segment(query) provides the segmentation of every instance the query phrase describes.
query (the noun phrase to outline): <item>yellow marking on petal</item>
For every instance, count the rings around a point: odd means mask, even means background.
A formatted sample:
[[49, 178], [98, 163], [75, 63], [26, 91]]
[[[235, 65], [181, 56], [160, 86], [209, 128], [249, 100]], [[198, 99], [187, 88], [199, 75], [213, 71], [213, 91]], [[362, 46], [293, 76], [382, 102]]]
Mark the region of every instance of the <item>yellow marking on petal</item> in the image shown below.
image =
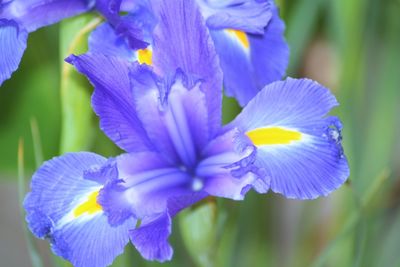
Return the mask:
[[238, 40], [242, 45], [244, 47], [247, 49], [249, 48], [250, 44], [247, 36], [246, 33], [238, 30], [230, 29], [225, 30], [230, 34], [236, 37]]
[[76, 218], [86, 213], [89, 214], [93, 214], [102, 210], [102, 208], [97, 202], [97, 197], [99, 193], [99, 191], [95, 191], [88, 196], [87, 201], [86, 201], [78, 206], [79, 207], [76, 207], [73, 213], [75, 218]]
[[246, 132], [247, 137], [248, 136], [255, 146], [272, 145], [285, 144], [289, 144], [295, 141], [301, 140], [302, 134], [299, 132], [285, 129], [277, 127], [271, 127], [269, 128], [259, 128]]
[[137, 51], [138, 55], [138, 60], [140, 64], [143, 64], [152, 65], [152, 50], [149, 48], [144, 48], [146, 49], [141, 49]]

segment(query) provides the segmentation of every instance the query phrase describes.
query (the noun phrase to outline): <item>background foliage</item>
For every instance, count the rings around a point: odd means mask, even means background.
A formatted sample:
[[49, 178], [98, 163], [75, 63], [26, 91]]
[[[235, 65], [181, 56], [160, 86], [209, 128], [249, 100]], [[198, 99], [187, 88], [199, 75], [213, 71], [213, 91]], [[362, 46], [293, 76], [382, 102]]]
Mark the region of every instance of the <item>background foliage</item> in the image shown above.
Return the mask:
[[[292, 50], [288, 76], [312, 78], [332, 89], [342, 105], [334, 111], [344, 122], [344, 145], [351, 167], [351, 177], [347, 184], [327, 198], [303, 202], [286, 200], [274, 194], [262, 195], [250, 193], [245, 201], [210, 200], [184, 213], [175, 223], [172, 240], [176, 253], [172, 261], [163, 265], [144, 262], [131, 246], [112, 266], [216, 266], [220, 267], [267, 266], [289, 267], [316, 266], [400, 266], [400, 141], [400, 27], [400, 0], [280, 0], [281, 14], [287, 25], [286, 36]], [[0, 88], [0, 211], [0, 256], [5, 266], [28, 266], [32, 262], [37, 266], [69, 266], [64, 262], [52, 257], [45, 242], [30, 241], [31, 247], [22, 242], [22, 219], [18, 217], [17, 178], [17, 166], [18, 140], [24, 140], [20, 147], [20, 157], [25, 162], [20, 161], [20, 179], [25, 172], [26, 179], [42, 161], [67, 151], [90, 150], [109, 156], [118, 154], [119, 150], [98, 130], [98, 121], [89, 107], [91, 89], [87, 82], [62, 61], [66, 54], [84, 52], [86, 35], [99, 20], [90, 14], [41, 30], [30, 35], [27, 52], [24, 57], [19, 71]], [[225, 99], [225, 123], [239, 111], [232, 99]], [[16, 221], [19, 232], [12, 235], [6, 234]], [[34, 254], [39, 253], [39, 260], [30, 261], [29, 256]]]

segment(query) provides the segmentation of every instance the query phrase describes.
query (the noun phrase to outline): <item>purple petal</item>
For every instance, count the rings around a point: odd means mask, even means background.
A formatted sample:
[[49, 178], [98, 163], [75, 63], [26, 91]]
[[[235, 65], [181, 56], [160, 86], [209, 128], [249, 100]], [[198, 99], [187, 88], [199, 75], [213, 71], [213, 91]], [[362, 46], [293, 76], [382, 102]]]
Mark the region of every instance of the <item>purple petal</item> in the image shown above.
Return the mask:
[[224, 75], [224, 84], [225, 92], [228, 96], [235, 97], [241, 106], [245, 106], [264, 86], [274, 81], [281, 79], [285, 73], [288, 62], [289, 54], [289, 50], [283, 35], [284, 31], [284, 23], [280, 20], [276, 6], [274, 7], [272, 19], [266, 28], [263, 35], [254, 35], [225, 29], [211, 32], [218, 53], [221, 61], [221, 65]]
[[130, 237], [132, 243], [142, 256], [147, 260], [156, 260], [160, 262], [168, 261], [172, 259], [173, 251], [172, 247], [168, 242], [169, 235], [171, 234], [171, 218], [167, 212], [165, 212], [152, 219], [150, 222], [143, 221], [143, 225], [136, 229], [130, 231]]
[[178, 156], [173, 143], [170, 137], [162, 116], [161, 102], [164, 101], [166, 92], [162, 93], [162, 81], [153, 73], [151, 68], [145, 65], [141, 65], [133, 68], [130, 74], [132, 87], [133, 87], [134, 101], [136, 109], [136, 114], [141, 121], [152, 143], [157, 149], [165, 154], [169, 161], [174, 162], [179, 162]]
[[35, 31], [38, 28], [56, 23], [66, 18], [88, 11], [93, 5], [91, 0], [51, 0], [47, 1], [39, 0], [15, 0], [2, 4], [1, 3], [0, 13], [0, 17], [6, 19], [15, 20], [20, 26], [22, 28], [29, 32]]
[[215, 134], [221, 123], [222, 79], [222, 75], [216, 53], [203, 19], [194, 0], [178, 0], [174, 1], [153, 1], [153, 7], [160, 21], [154, 32], [153, 64], [157, 73], [164, 77], [174, 75], [177, 69], [182, 69], [182, 71], [188, 75], [188, 81], [189, 87], [193, 87], [199, 79], [202, 81], [200, 89], [205, 93], [207, 102], [208, 118], [210, 137]]
[[116, 162], [114, 158], [111, 158], [107, 160], [107, 161], [104, 165], [100, 166], [93, 166], [84, 171], [84, 179], [95, 181], [102, 184], [106, 184], [108, 180], [113, 180], [118, 179], [118, 171], [116, 167]]
[[132, 62], [136, 60], [135, 52], [131, 49], [123, 36], [118, 36], [115, 31], [109, 23], [104, 23], [99, 26], [90, 34], [89, 39], [89, 52], [95, 54], [102, 54], [108, 56], [115, 57], [119, 57], [127, 60]]
[[[79, 152], [81, 153], [69, 153], [46, 162], [39, 168], [33, 176], [31, 184], [31, 191], [24, 200], [24, 207], [27, 213], [26, 220], [31, 231], [39, 238], [48, 238], [52, 245], [53, 251], [71, 262], [74, 266], [81, 267], [91, 266], [102, 267], [110, 265], [115, 257], [123, 252], [124, 247], [129, 241], [128, 230], [135, 227], [136, 221], [132, 219], [124, 222], [116, 227], [111, 227], [107, 222], [107, 218], [100, 207], [93, 208], [96, 203], [91, 203], [89, 208], [83, 208], [90, 200], [92, 195], [103, 186], [100, 182], [85, 179], [84, 174], [89, 169], [102, 168], [108, 161], [104, 158], [92, 153]], [[98, 180], [103, 181], [104, 177]]]
[[52, 236], [52, 249], [57, 255], [61, 256], [69, 261], [76, 267], [85, 267], [89, 266], [98, 267], [103, 267], [111, 265], [115, 258], [124, 252], [124, 248], [129, 241], [128, 232], [135, 227], [136, 221], [132, 219], [127, 221], [117, 227], [113, 227], [108, 224], [106, 216], [99, 215], [88, 221], [83, 221], [79, 223], [68, 223], [61, 228], [55, 230]]
[[269, 2], [252, 0], [220, 0], [216, 1], [202, 0], [196, 0], [199, 6], [203, 15], [206, 19], [207, 25], [211, 29], [221, 29], [230, 28], [256, 34], [262, 34], [266, 25], [268, 24], [271, 18], [271, 13], [270, 11], [271, 7]]
[[198, 165], [196, 172], [197, 177], [202, 177], [204, 185], [202, 189], [212, 196], [229, 198], [237, 200], [242, 200], [247, 192], [257, 180], [258, 178], [255, 174], [258, 170], [252, 165], [255, 159], [254, 150], [253, 146], [248, 146], [240, 148], [236, 145], [236, 140], [239, 133], [235, 128], [217, 137], [208, 144], [203, 151], [203, 159]]
[[122, 36], [128, 40], [129, 46], [133, 49], [141, 49], [147, 47], [148, 43], [144, 41], [144, 35], [142, 25], [137, 20], [133, 19], [129, 16], [120, 16], [119, 14], [121, 7], [121, 0], [96, 0], [96, 8], [106, 17], [109, 22], [114, 28], [118, 36]]
[[96, 9], [106, 17], [109, 22], [113, 25], [114, 25], [119, 22], [120, 17], [119, 14], [122, 0], [96, 0]]
[[257, 92], [266, 85], [270, 83], [281, 79], [285, 74], [289, 59], [289, 48], [284, 37], [285, 24], [279, 16], [279, 10], [275, 5], [272, 10], [273, 16], [270, 22], [266, 28], [262, 37], [257, 35], [249, 35], [249, 39], [252, 52], [251, 53], [251, 61], [255, 73], [257, 88]]
[[131, 73], [134, 91], [138, 117], [141, 119], [149, 137], [159, 150], [164, 152], [174, 162], [178, 162], [177, 158], [189, 168], [195, 166], [197, 158], [197, 151], [203, 148], [209, 139], [207, 108], [205, 95], [200, 89], [201, 81], [193, 88], [187, 87], [187, 76], [178, 72], [173, 79], [166, 84], [155, 76], [148, 67], [140, 66]]
[[[107, 22], [96, 28], [91, 34], [89, 38], [89, 51], [92, 53], [99, 53], [104, 55], [120, 57], [130, 61], [137, 61], [137, 52], [129, 44], [129, 39], [115, 28], [112, 23]], [[152, 39], [151, 35], [155, 25], [155, 19], [153, 15], [147, 7], [142, 5], [135, 5], [129, 11], [130, 13], [122, 17], [116, 16], [119, 22], [123, 21], [140, 30], [140, 38], [144, 41], [150, 43]]]
[[123, 149], [129, 152], [139, 151], [152, 150], [153, 146], [149, 140], [143, 127], [139, 119], [137, 118], [128, 74], [129, 63], [121, 59], [111, 57], [107, 57], [99, 54], [87, 54], [80, 56], [71, 56], [66, 60], [72, 64], [91, 81], [95, 88], [92, 98], [92, 104], [96, 113], [100, 118], [100, 127], [110, 139]]
[[[311, 199], [321, 196], [325, 196], [342, 185], [349, 175], [349, 168], [341, 144], [341, 125], [339, 119], [332, 117], [325, 117], [331, 108], [338, 105], [336, 99], [328, 90], [317, 83], [306, 79], [295, 80], [290, 78], [285, 81], [272, 83], [266, 87], [252, 100], [248, 104], [230, 126], [237, 127], [250, 138], [251, 133], [258, 133], [258, 141], [253, 141], [257, 149], [257, 156], [256, 165], [264, 169], [271, 180], [271, 189], [275, 192], [280, 193], [289, 198], [304, 199]], [[276, 135], [267, 135], [268, 131], [272, 132]]]
[[156, 260], [162, 262], [172, 259], [173, 250], [171, 246], [168, 242], [168, 239], [171, 233], [172, 219], [178, 212], [185, 208], [190, 206], [203, 199], [208, 195], [204, 192], [198, 192], [196, 193], [190, 193], [170, 198], [168, 202], [168, 210], [165, 212], [155, 216], [149, 217], [142, 221], [142, 225], [138, 228], [130, 231], [130, 237], [133, 244], [145, 259], [150, 260]]
[[140, 219], [164, 212], [167, 208], [167, 202], [170, 197], [186, 193], [191, 192], [190, 184], [191, 178], [188, 174], [164, 160], [164, 156], [158, 153], [152, 152], [142, 152], [123, 155], [117, 158], [119, 175], [119, 179], [107, 184], [101, 191], [99, 197], [99, 202], [102, 206], [109, 217], [109, 221], [112, 225], [120, 223], [131, 216]]
[[26, 47], [26, 43], [28, 34], [25, 30], [20, 29], [16, 22], [4, 19], [0, 19], [0, 78], [0, 85], [6, 80], [11, 77], [11, 74], [17, 69], [23, 54]]

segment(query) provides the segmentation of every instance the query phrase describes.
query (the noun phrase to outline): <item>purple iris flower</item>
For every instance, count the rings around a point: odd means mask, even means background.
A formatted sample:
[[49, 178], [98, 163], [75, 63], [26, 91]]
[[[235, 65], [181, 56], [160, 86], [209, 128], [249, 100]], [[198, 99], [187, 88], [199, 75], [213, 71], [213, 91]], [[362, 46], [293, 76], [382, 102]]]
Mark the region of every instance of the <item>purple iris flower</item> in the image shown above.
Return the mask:
[[[208, 27], [220, 60], [220, 66], [224, 75], [224, 86], [226, 95], [236, 98], [241, 106], [245, 106], [264, 86], [283, 77], [288, 64], [289, 50], [283, 35], [285, 26], [283, 21], [279, 18], [278, 9], [272, 0], [265, 1], [247, 0], [196, 0], [197, 5]], [[98, 28], [90, 37], [90, 51], [99, 52], [103, 54], [123, 57], [129, 60], [138, 60], [151, 65], [152, 59], [151, 50], [153, 41], [151, 35], [156, 19], [151, 13], [157, 13], [160, 0], [153, 0], [147, 1], [141, 0], [135, 9], [131, 9], [129, 15], [122, 18], [140, 26], [144, 33], [141, 37], [150, 45], [146, 48], [142, 47], [132, 52], [132, 46], [125, 42], [119, 33], [114, 31], [111, 23], [106, 23]], [[112, 13], [114, 17], [118, 17], [118, 10], [108, 7], [108, 12]]]
[[252, 188], [261, 193], [271, 190], [290, 198], [310, 199], [326, 195], [340, 186], [348, 178], [349, 170], [341, 145], [340, 120], [326, 115], [338, 103], [327, 89], [310, 80], [289, 79], [266, 86], [245, 107], [240, 115], [227, 126], [221, 126], [222, 78], [218, 57], [203, 17], [194, 0], [159, 1], [155, 14], [160, 19], [154, 30], [152, 66], [129, 61], [120, 57], [91, 53], [79, 56], [70, 56], [67, 60], [89, 79], [95, 88], [92, 98], [92, 105], [100, 120], [100, 126], [107, 136], [128, 153], [109, 160], [89, 152], [71, 153], [53, 159], [43, 164], [32, 178], [31, 189], [24, 202], [29, 227], [36, 236], [50, 240], [53, 251], [79, 267], [88, 266], [108, 266], [130, 240], [143, 257], [150, 260], [166, 261], [172, 258], [172, 248], [168, 242], [173, 217], [181, 210], [208, 196], [214, 196], [240, 200]]
[[[114, 1], [92, 0], [0, 0], [0, 7], [0, 85], [11, 76], [13, 72], [17, 69], [26, 47], [28, 34], [42, 27], [57, 23], [63, 19], [77, 15], [91, 10], [96, 5], [97, 8], [113, 25], [117, 34], [125, 36], [130, 42], [132, 48], [140, 48], [146, 45], [141, 39], [142, 33], [140, 29], [128, 23], [124, 20], [116, 20], [110, 13], [109, 8], [104, 8], [106, 3]], [[133, 0], [120, 0], [118, 4], [118, 10], [131, 10], [135, 5]]]

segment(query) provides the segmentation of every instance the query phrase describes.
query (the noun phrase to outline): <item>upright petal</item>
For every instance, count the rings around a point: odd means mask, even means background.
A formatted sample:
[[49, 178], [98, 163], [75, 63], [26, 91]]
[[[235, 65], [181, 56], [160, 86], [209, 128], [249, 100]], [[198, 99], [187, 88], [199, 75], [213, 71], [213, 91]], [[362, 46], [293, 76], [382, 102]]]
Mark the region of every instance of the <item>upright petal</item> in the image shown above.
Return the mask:
[[196, 0], [206, 21], [208, 27], [212, 29], [218, 29], [233, 28], [242, 31], [258, 34], [262, 34], [271, 17], [270, 6], [270, 1], [244, 0]]
[[14, 21], [4, 19], [0, 19], [0, 78], [0, 85], [6, 80], [11, 77], [11, 74], [17, 69], [23, 54], [26, 47], [27, 37], [28, 33], [24, 30], [19, 28], [18, 24]]
[[204, 92], [206, 96], [210, 137], [215, 134], [221, 123], [222, 83], [222, 75], [216, 53], [211, 39], [202, 17], [194, 0], [159, 1], [153, 0], [153, 8], [159, 19], [159, 23], [154, 32], [153, 63], [156, 72], [163, 77], [167, 77], [175, 74], [176, 69], [180, 69], [188, 75], [188, 83], [189, 87], [193, 87], [198, 80], [202, 80], [200, 89]]
[[147, 136], [142, 124], [136, 114], [129, 77], [129, 62], [121, 59], [106, 56], [98, 54], [87, 54], [80, 56], [71, 56], [66, 60], [75, 66], [82, 74], [86, 75], [95, 88], [92, 98], [92, 104], [96, 113], [100, 118], [100, 126], [107, 136], [119, 146], [128, 152], [152, 150], [153, 146]]
[[139, 66], [131, 72], [134, 96], [138, 117], [140, 118], [149, 137], [158, 149], [168, 157], [171, 162], [182, 163], [189, 168], [195, 167], [198, 153], [209, 140], [208, 121], [207, 112], [206, 97], [201, 89], [201, 81], [192, 87], [188, 87], [188, 77], [179, 70], [171, 80], [164, 80], [156, 76], [148, 66]]
[[42, 165], [32, 178], [31, 191], [25, 199], [24, 206], [27, 212], [27, 221], [30, 229], [38, 238], [47, 238], [51, 242], [53, 251], [71, 262], [74, 266], [81, 267], [93, 266], [98, 267], [104, 267], [110, 265], [116, 256], [122, 253], [125, 246], [129, 241], [128, 230], [134, 228], [136, 223], [134, 219], [127, 220], [118, 226], [110, 226], [104, 213], [96, 198], [101, 187], [103, 178], [98, 181], [84, 179], [85, 170], [103, 167], [108, 161], [104, 158], [92, 153], [80, 153], [71, 153], [48, 161]]
[[93, 7], [93, 1], [89, 0], [49, 0], [45, 1], [41, 0], [13, 0], [0, 5], [0, 17], [16, 21], [20, 26], [22, 28], [29, 32], [35, 31], [38, 28], [56, 23], [65, 18], [71, 17], [87, 11]]
[[268, 178], [271, 182], [271, 189], [275, 192], [280, 193], [289, 198], [306, 199], [311, 199], [321, 196], [325, 196], [340, 186], [347, 178], [349, 174], [349, 168], [341, 144], [341, 124], [337, 118], [326, 116], [330, 109], [338, 104], [335, 98], [328, 90], [317, 83], [306, 79], [295, 80], [290, 78], [283, 82], [276, 82], [267, 86], [252, 100], [248, 104], [234, 121], [229, 126], [238, 127], [257, 148], [257, 154], [256, 165], [264, 169]]
[[224, 84], [225, 92], [228, 96], [235, 97], [241, 106], [245, 106], [264, 86], [274, 81], [281, 79], [285, 73], [288, 64], [289, 54], [289, 49], [284, 37], [284, 23], [279, 17], [277, 8], [271, 5], [272, 18], [263, 30], [263, 34], [250, 34], [236, 29], [232, 26], [218, 30], [212, 30], [211, 33], [221, 62], [221, 66], [224, 74]]

